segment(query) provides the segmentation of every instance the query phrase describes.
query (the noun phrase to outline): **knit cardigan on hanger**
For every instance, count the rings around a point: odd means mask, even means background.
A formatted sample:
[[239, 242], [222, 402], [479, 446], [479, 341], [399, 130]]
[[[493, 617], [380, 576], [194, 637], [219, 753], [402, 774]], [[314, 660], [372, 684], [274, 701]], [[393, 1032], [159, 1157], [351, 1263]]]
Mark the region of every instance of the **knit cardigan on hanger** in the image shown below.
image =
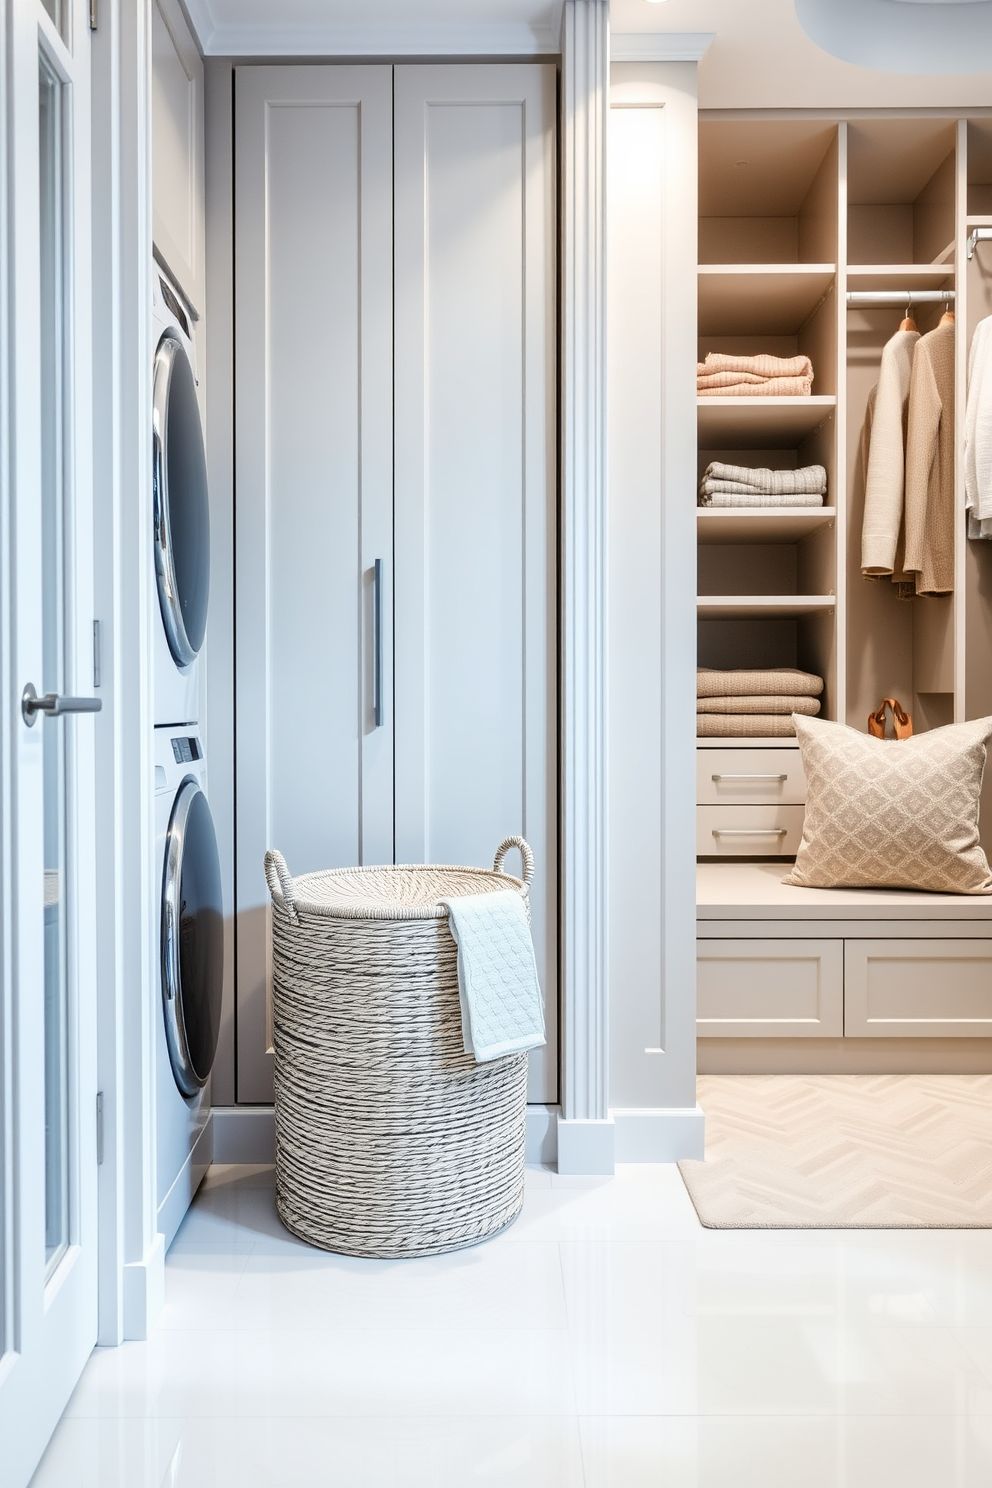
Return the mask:
[[920, 338], [914, 353], [908, 411], [905, 489], [905, 572], [914, 581], [916, 595], [939, 596], [954, 591], [954, 388], [955, 324], [950, 320]]
[[964, 462], [966, 505], [968, 512], [968, 537], [992, 539], [992, 315], [979, 322], [974, 335], [969, 360], [968, 392], [965, 417]]
[[867, 576], [891, 576], [895, 570], [904, 508], [906, 421], [915, 348], [921, 339], [918, 331], [900, 330], [883, 347], [878, 381], [874, 394], [867, 463], [862, 541], [862, 573]]

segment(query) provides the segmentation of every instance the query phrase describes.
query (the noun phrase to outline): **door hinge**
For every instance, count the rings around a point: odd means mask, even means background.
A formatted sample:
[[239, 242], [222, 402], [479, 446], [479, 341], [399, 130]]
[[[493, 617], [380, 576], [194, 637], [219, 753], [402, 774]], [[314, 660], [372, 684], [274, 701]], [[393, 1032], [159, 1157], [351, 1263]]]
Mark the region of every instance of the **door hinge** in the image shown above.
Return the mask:
[[98, 28], [98, 0], [89, 0], [89, 29], [95, 32]]
[[96, 1148], [98, 1165], [102, 1165], [104, 1158], [104, 1126], [103, 1093], [99, 1091], [96, 1096]]
[[97, 690], [101, 685], [101, 672], [102, 628], [100, 620], [96, 619], [93, 622], [93, 687]]

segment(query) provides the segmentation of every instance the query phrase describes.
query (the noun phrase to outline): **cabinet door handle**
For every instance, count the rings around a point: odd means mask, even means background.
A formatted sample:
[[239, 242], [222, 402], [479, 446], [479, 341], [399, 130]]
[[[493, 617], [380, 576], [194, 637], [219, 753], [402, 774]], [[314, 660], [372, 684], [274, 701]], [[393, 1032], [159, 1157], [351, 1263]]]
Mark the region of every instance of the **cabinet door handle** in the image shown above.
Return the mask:
[[780, 783], [785, 783], [789, 775], [784, 774], [713, 774], [711, 778], [713, 782], [718, 783], [725, 781], [760, 781]]
[[739, 828], [735, 829], [712, 829], [713, 837], [730, 836], [787, 836], [788, 829], [780, 827], [778, 828], [754, 829]]
[[383, 620], [382, 609], [383, 559], [376, 559], [374, 563], [373, 594], [373, 692], [374, 724], [376, 728], [382, 727], [384, 720], [383, 689]]

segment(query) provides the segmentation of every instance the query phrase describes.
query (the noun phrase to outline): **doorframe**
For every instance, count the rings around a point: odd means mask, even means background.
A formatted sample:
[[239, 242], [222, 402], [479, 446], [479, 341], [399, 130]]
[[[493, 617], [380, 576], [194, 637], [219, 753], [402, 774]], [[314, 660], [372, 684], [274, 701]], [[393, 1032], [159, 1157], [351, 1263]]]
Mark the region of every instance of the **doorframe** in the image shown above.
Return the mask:
[[154, 1069], [157, 984], [157, 940], [152, 710], [152, 618], [153, 614], [151, 448], [151, 0], [102, 0], [92, 44], [94, 375], [96, 594], [101, 631], [102, 693], [109, 718], [108, 745], [98, 762], [98, 874], [106, 888], [98, 910], [98, 1071], [103, 1100], [103, 1163], [99, 1177], [99, 1344], [146, 1338], [164, 1301], [164, 1244], [157, 1230], [155, 1179], [156, 1126]]

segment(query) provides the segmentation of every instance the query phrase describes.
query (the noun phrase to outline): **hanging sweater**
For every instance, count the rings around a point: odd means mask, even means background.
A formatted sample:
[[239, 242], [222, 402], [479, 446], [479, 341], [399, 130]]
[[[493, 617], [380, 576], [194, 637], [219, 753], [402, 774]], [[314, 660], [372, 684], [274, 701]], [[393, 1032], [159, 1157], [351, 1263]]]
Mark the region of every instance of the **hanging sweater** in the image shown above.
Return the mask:
[[862, 542], [862, 573], [867, 576], [892, 575], [896, 564], [896, 554], [903, 518], [907, 410], [915, 349], [921, 338], [917, 331], [899, 330], [883, 347], [878, 383], [874, 391], [874, 404], [870, 411], [870, 439], [867, 443], [867, 454]]
[[964, 438], [964, 474], [969, 538], [992, 539], [992, 315], [979, 322], [973, 338], [970, 355]]
[[914, 579], [916, 595], [937, 596], [952, 593], [954, 581], [954, 388], [955, 324], [951, 320], [920, 338], [914, 354], [908, 412], [905, 488], [905, 572]]

